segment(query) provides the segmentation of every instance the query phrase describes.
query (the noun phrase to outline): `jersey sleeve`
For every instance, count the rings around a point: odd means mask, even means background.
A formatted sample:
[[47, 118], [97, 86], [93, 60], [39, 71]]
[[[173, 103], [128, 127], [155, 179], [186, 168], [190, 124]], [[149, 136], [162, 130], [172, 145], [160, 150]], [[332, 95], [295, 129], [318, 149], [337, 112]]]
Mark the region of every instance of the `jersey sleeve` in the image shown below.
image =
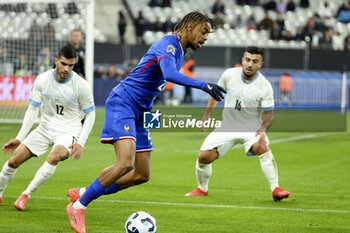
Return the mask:
[[80, 91], [79, 102], [81, 106], [84, 113], [86, 114], [94, 110], [95, 108], [93, 95], [90, 87], [88, 83], [86, 82], [83, 83], [85, 84], [80, 86]]
[[32, 105], [36, 107], [40, 106], [41, 104], [41, 100], [42, 86], [43, 78], [40, 76], [38, 76], [35, 80], [33, 84], [33, 86], [29, 96], [28, 102]]
[[162, 58], [167, 58], [174, 62], [174, 65], [176, 60], [175, 54], [180, 52], [182, 51], [177, 51], [176, 45], [174, 41], [172, 41], [164, 39], [164, 40], [159, 43], [155, 51], [155, 55], [157, 58], [158, 64]]
[[225, 70], [223, 74], [221, 76], [218, 82], [218, 86], [219, 85], [226, 90], [228, 85], [227, 83], [229, 79], [229, 70]]
[[263, 111], [269, 111], [274, 109], [274, 104], [273, 91], [272, 87], [270, 83], [268, 83], [268, 84], [265, 91], [261, 101], [261, 107]]
[[159, 43], [155, 52], [158, 62], [165, 80], [181, 85], [186, 86], [197, 88], [203, 90], [207, 83], [203, 81], [197, 79], [193, 79], [179, 72], [176, 68], [176, 54], [183, 52], [177, 48], [175, 42], [165, 39]]
[[197, 79], [193, 79], [183, 74], [176, 70], [174, 62], [169, 59], [162, 59], [160, 62], [160, 67], [162, 71], [165, 80], [181, 85], [186, 86], [197, 88], [203, 90], [204, 90], [205, 86], [208, 83]]

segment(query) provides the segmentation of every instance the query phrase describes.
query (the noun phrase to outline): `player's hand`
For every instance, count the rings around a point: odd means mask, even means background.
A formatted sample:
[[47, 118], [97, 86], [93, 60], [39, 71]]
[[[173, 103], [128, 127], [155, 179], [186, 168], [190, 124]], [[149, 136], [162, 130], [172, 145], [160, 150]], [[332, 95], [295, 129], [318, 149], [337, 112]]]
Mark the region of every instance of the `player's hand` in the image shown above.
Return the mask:
[[214, 83], [207, 83], [207, 84], [204, 89], [204, 91], [211, 95], [216, 101], [220, 101], [224, 99], [224, 97], [222, 93], [227, 93], [222, 87]]
[[68, 155], [71, 156], [73, 155], [73, 159], [78, 160], [80, 157], [82, 153], [82, 149], [83, 149], [81, 145], [77, 143], [73, 143], [75, 144], [71, 144], [69, 147], [71, 150], [70, 154]]
[[11, 139], [10, 141], [3, 146], [3, 149], [4, 153], [8, 153], [12, 154], [13, 152], [21, 143], [18, 139]]
[[260, 143], [265, 142], [266, 133], [265, 135], [266, 129], [264, 127], [260, 127], [262, 128], [259, 128], [256, 132], [255, 136], [258, 137], [256, 136], [260, 136], [259, 140], [258, 142]]

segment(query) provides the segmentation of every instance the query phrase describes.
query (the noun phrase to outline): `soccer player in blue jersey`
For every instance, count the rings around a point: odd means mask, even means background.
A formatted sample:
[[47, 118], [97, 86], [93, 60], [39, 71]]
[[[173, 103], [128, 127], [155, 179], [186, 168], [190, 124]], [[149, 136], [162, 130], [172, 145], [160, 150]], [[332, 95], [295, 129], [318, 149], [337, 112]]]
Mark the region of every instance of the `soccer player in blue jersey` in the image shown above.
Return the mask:
[[175, 26], [173, 35], [167, 35], [152, 45], [136, 67], [132, 70], [127, 78], [112, 90], [106, 102], [105, 109], [105, 118], [100, 142], [113, 144], [117, 157], [117, 163], [105, 168], [95, 180], [87, 188], [72, 189], [67, 192], [72, 202], [66, 208], [72, 229], [78, 232], [85, 232], [85, 225], [84, 212], [87, 205], [92, 201], [103, 195], [115, 193], [129, 187], [147, 182], [150, 178], [150, 153], [153, 149], [152, 142], [148, 130], [143, 128], [143, 112], [152, 110], [154, 96], [158, 95], [166, 85], [167, 81], [200, 89], [208, 93], [217, 101], [222, 101], [225, 90], [216, 84], [193, 79], [179, 72], [184, 59], [187, 47], [195, 50], [204, 44], [211, 29], [211, 23], [209, 19], [199, 12], [190, 12]]

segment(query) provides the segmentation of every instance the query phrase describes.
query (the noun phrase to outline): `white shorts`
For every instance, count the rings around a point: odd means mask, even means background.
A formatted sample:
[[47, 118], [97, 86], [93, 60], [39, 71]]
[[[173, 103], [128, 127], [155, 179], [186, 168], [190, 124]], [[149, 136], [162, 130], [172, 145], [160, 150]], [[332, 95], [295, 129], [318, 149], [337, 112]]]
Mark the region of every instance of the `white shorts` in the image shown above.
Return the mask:
[[[208, 135], [202, 145], [200, 150], [211, 150], [215, 148], [217, 148], [218, 152], [218, 157], [222, 156], [230, 150], [235, 144], [240, 143], [244, 145], [245, 151], [248, 156], [252, 156], [257, 154], [250, 153], [249, 151], [252, 145], [256, 143], [260, 138], [260, 136], [255, 136], [256, 132], [216, 132], [214, 131]], [[265, 139], [267, 143], [269, 143], [269, 139], [268, 139], [267, 135], [265, 135]]]
[[39, 156], [45, 153], [49, 148], [49, 147], [53, 145], [53, 148], [58, 145], [64, 146], [67, 150], [69, 152], [72, 150], [68, 147], [74, 142], [75, 143], [76, 142], [79, 135], [75, 134], [69, 133], [64, 134], [50, 131], [44, 129], [39, 126], [35, 129], [24, 139], [22, 143], [36, 156]]

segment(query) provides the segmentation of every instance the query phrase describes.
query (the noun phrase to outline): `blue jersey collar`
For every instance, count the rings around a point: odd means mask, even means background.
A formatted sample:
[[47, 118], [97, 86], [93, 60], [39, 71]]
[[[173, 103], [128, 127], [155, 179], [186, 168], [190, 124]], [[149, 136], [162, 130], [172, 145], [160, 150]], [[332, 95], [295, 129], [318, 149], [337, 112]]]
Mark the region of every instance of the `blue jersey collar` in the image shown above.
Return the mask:
[[248, 82], [245, 81], [243, 77], [243, 67], [241, 73], [241, 78], [242, 82], [249, 85], [250, 84], [251, 84], [257, 80], [260, 75], [260, 72], [258, 71], [256, 76], [252, 81]]
[[61, 83], [65, 83], [69, 82], [72, 78], [73, 74], [73, 72], [72, 70], [70, 76], [68, 80], [62, 82], [62, 81], [57, 80], [57, 78], [55, 76], [55, 70], [57, 69], [53, 69], [52, 72], [53, 77], [56, 82]]

